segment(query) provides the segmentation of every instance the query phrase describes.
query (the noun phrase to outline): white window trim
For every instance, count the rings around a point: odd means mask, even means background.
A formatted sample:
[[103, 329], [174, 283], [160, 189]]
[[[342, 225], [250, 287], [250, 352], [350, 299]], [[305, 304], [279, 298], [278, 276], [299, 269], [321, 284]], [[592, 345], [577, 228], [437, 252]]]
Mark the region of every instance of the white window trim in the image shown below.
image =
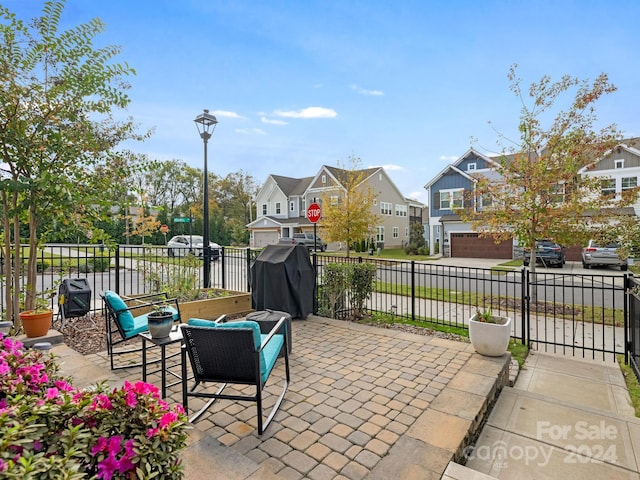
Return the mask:
[[617, 159], [615, 160], [614, 161], [614, 168], [617, 169], [623, 169], [624, 167], [624, 159]]
[[[461, 204], [458, 206], [454, 206], [454, 197], [455, 193], [463, 193], [465, 189], [460, 188], [456, 189], [439, 190], [440, 198], [440, 210], [451, 210], [460, 209], [464, 207], [464, 200], [463, 195], [460, 199]], [[442, 205], [443, 194], [445, 194], [449, 197], [448, 201], [450, 206], [444, 208]]]
[[476, 171], [477, 169], [477, 165], [474, 161], [473, 163], [469, 163], [467, 166], [467, 171]]

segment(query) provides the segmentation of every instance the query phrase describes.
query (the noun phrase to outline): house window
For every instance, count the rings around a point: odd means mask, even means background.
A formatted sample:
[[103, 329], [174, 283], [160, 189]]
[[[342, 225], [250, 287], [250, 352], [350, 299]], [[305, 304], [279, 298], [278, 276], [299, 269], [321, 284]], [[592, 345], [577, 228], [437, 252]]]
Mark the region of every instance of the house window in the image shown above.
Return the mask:
[[457, 190], [448, 190], [440, 191], [440, 209], [445, 209], [443, 210], [462, 208], [463, 206], [463, 189], [459, 189]]
[[477, 167], [477, 164], [475, 163], [469, 163], [467, 166], [467, 171], [475, 171]]
[[290, 211], [293, 212], [295, 207], [295, 205], [293, 201], [291, 201], [290, 204]]
[[338, 205], [339, 201], [339, 200], [338, 196], [331, 196], [330, 199], [330, 204], [331, 206], [335, 206]]
[[624, 159], [617, 159], [615, 160], [614, 161], [614, 168], [616, 169], [620, 169], [624, 168]]
[[615, 196], [616, 190], [616, 179], [602, 179], [601, 182], [601, 195], [604, 197], [611, 197]]
[[326, 175], [322, 175], [321, 178], [321, 182], [324, 184], [326, 184]]
[[396, 204], [395, 209], [395, 215], [399, 217], [406, 217], [407, 215], [407, 207], [406, 205]]
[[392, 203], [388, 202], [380, 202], [380, 209], [381, 215], [392, 215]]
[[486, 193], [481, 196], [480, 202], [481, 202], [480, 208], [486, 208], [491, 206], [493, 202], [492, 194]]
[[622, 191], [635, 188], [637, 187], [637, 177], [623, 177], [621, 180], [621, 187]]
[[408, 237], [410, 236], [410, 232], [409, 227], [405, 227], [405, 237], [409, 238]]
[[385, 227], [383, 226], [377, 226], [376, 229], [376, 241], [383, 242], [384, 242], [385, 238]]
[[549, 200], [553, 203], [563, 203], [565, 194], [565, 185], [558, 183], [551, 186]]
[[377, 206], [377, 199], [374, 198], [373, 201], [373, 205], [376, 206]]
[[262, 204], [262, 215], [267, 215], [267, 204]]
[[276, 202], [275, 205], [275, 210], [276, 214], [280, 214], [281, 212], [281, 204], [280, 202]]
[[399, 228], [397, 227], [393, 227], [393, 238], [399, 238]]

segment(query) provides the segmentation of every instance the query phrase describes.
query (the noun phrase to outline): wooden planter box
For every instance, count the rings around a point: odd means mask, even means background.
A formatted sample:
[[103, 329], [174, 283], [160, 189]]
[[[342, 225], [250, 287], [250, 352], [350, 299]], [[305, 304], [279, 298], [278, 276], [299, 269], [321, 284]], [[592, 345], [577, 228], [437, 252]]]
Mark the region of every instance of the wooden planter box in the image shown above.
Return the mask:
[[243, 313], [248, 313], [252, 311], [252, 306], [251, 293], [232, 291], [228, 291], [230, 295], [220, 297], [179, 303], [181, 318], [184, 324], [191, 318], [197, 318], [210, 320], [214, 320], [224, 314], [231, 315]]

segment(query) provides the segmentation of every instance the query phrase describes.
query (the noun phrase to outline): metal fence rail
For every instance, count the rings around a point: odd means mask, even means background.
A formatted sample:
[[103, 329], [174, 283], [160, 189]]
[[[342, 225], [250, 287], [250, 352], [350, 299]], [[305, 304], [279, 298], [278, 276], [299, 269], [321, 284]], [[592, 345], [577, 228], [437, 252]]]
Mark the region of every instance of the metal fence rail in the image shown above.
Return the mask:
[[[626, 354], [638, 372], [640, 358], [640, 293], [629, 294], [631, 282], [638, 282], [629, 274], [575, 274], [545, 270], [532, 274], [529, 269], [498, 271], [494, 269], [448, 266], [432, 262], [398, 261], [363, 255], [348, 257], [314, 254], [312, 258], [316, 271], [317, 285], [321, 286], [326, 265], [330, 263], [370, 263], [376, 266], [376, 290], [366, 303], [367, 311], [416, 321], [425, 320], [441, 325], [466, 328], [469, 318], [478, 308], [513, 317], [512, 336], [539, 349], [551, 350], [566, 354], [607, 358], [616, 354]], [[166, 247], [119, 245], [112, 249], [96, 245], [48, 245], [38, 252], [39, 271], [36, 287], [38, 291], [55, 290], [64, 278], [85, 278], [91, 287], [91, 311], [101, 310], [100, 291], [110, 289], [125, 295], [152, 292], [176, 280], [175, 276], [190, 268], [190, 279], [197, 287], [202, 285], [202, 261], [180, 257], [169, 257]], [[251, 264], [260, 251], [247, 248], [225, 247], [219, 259], [211, 263], [211, 287], [251, 292], [250, 277]], [[6, 279], [0, 277], [0, 307], [4, 313]], [[318, 289], [317, 305], [321, 303], [322, 289]], [[23, 245], [21, 252], [26, 253], [28, 248]], [[350, 304], [346, 296], [345, 309]]]

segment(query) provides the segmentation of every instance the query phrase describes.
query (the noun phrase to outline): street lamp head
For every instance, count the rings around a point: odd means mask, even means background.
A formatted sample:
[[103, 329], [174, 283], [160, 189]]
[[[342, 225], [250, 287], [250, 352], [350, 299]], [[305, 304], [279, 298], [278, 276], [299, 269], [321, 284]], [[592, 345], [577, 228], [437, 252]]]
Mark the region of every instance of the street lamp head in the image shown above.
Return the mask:
[[209, 113], [209, 109], [204, 109], [204, 112], [196, 117], [194, 121], [196, 124], [198, 131], [200, 135], [205, 141], [209, 139], [213, 133], [214, 129], [218, 122], [215, 116]]

